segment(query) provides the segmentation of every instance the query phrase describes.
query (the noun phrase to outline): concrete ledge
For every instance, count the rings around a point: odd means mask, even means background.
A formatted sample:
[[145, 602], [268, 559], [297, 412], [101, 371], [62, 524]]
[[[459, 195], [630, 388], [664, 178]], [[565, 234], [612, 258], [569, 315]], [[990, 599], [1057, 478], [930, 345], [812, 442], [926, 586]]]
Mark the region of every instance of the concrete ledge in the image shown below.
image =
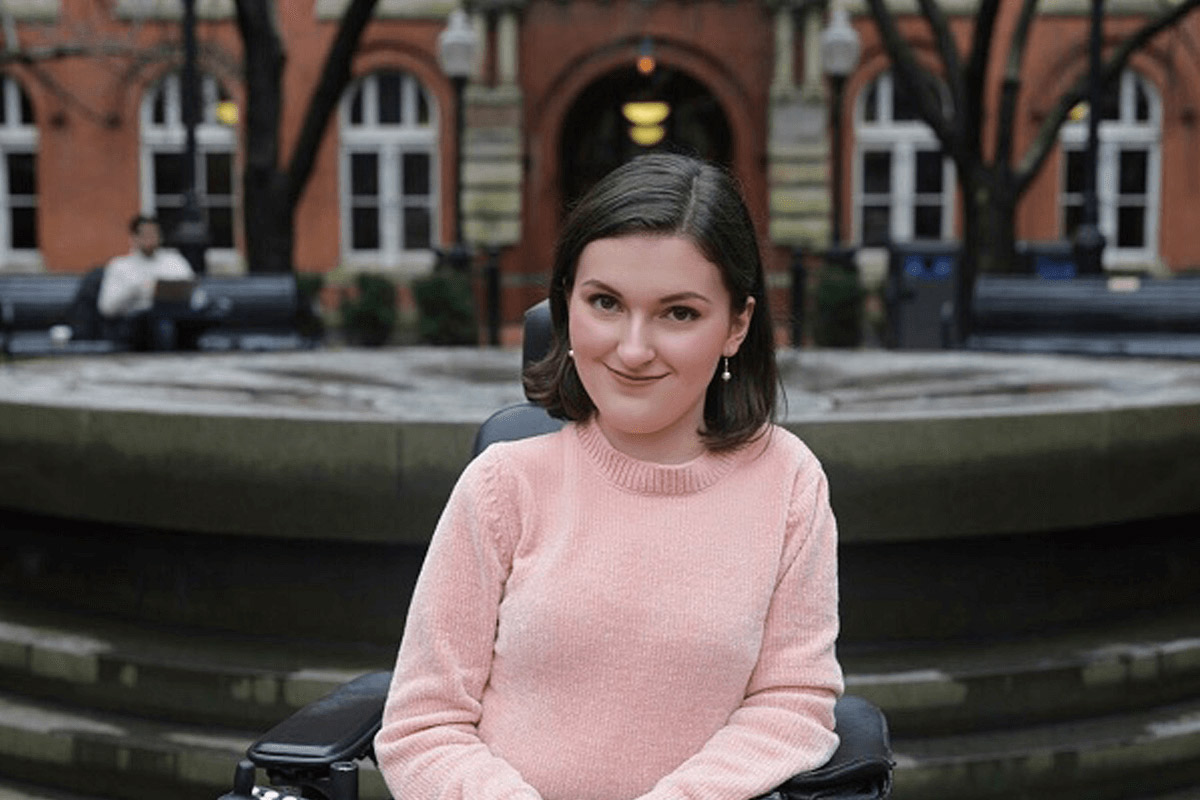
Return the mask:
[[[0, 371], [0, 508], [56, 516], [216, 534], [418, 544], [426, 542], [456, 476], [468, 460], [475, 429], [491, 411], [520, 399], [516, 351], [412, 349], [163, 357], [137, 356], [16, 363]], [[954, 353], [786, 352], [780, 356], [788, 394], [787, 426], [808, 442], [826, 466], [845, 543], [908, 541], [1074, 528], [1200, 512], [1200, 364]]]

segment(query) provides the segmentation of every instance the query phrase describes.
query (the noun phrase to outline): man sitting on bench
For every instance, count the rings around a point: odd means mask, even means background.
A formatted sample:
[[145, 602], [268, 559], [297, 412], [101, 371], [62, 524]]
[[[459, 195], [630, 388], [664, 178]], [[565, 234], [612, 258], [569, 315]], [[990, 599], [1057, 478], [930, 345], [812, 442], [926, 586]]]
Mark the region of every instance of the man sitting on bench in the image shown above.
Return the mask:
[[108, 321], [113, 322], [119, 336], [127, 338], [135, 350], [158, 349], [174, 346], [174, 331], [156, 331], [158, 325], [173, 326], [169, 318], [158, 319], [151, 311], [155, 303], [156, 288], [160, 282], [192, 281], [195, 275], [188, 263], [177, 251], [160, 248], [161, 234], [157, 219], [139, 214], [130, 223], [132, 249], [128, 254], [113, 258], [106, 267], [97, 302], [98, 310]]

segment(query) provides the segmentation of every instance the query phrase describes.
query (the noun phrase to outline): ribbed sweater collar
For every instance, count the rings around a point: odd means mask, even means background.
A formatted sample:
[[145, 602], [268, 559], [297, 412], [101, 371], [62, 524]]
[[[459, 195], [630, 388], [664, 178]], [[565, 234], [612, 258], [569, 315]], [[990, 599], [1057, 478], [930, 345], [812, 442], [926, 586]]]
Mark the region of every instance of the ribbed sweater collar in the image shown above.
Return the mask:
[[640, 494], [671, 495], [684, 495], [700, 491], [713, 485], [728, 473], [736, 463], [736, 453], [719, 453], [705, 452], [691, 461], [675, 465], [658, 464], [635, 459], [615, 449], [594, 422], [572, 424], [580, 447], [602, 476], [620, 488]]

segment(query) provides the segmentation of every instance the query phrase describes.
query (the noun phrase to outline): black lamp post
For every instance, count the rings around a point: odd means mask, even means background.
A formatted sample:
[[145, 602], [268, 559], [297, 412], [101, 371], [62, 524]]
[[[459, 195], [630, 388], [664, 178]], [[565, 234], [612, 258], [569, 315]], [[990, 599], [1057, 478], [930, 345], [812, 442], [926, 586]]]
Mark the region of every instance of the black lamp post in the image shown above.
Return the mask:
[[820, 41], [822, 66], [831, 86], [830, 119], [831, 157], [831, 208], [830, 261], [848, 267], [851, 250], [843, 246], [841, 222], [843, 210], [843, 165], [842, 118], [844, 85], [847, 77], [857, 65], [860, 49], [859, 37], [850, 23], [848, 13], [843, 4], [834, 0], [829, 25], [822, 31]]
[[205, 253], [208, 243], [208, 234], [206, 222], [199, 206], [196, 169], [197, 157], [196, 128], [199, 120], [200, 100], [199, 83], [196, 65], [197, 58], [195, 0], [183, 0], [183, 22], [184, 58], [181, 79], [181, 95], [182, 115], [185, 128], [185, 148], [182, 174], [184, 187], [184, 203], [180, 217], [172, 235], [173, 243], [187, 261], [196, 274], [203, 274], [205, 270]]
[[456, 175], [454, 201], [454, 243], [447, 255], [448, 264], [457, 271], [466, 272], [470, 261], [470, 254], [464, 242], [462, 205], [464, 122], [464, 95], [466, 83], [473, 70], [479, 45], [478, 38], [463, 9], [455, 9], [450, 16], [448, 25], [438, 36], [438, 51], [439, 63], [443, 71], [450, 79], [454, 89], [455, 101], [455, 137]]
[[1092, 0], [1089, 52], [1088, 101], [1088, 132], [1084, 168], [1084, 193], [1083, 218], [1075, 233], [1074, 250], [1078, 272], [1082, 274], [1098, 274], [1102, 272], [1102, 254], [1106, 241], [1098, 226], [1097, 174], [1098, 160], [1098, 135], [1102, 104], [1101, 63], [1103, 0]]

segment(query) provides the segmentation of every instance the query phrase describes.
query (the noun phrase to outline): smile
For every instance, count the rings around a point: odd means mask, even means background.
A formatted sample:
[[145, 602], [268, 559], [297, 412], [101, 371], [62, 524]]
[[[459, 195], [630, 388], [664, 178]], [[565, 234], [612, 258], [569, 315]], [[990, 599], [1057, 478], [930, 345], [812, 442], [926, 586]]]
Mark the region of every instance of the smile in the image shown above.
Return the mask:
[[666, 377], [666, 374], [650, 375], [641, 376], [637, 375], [632, 375], [615, 369], [606, 365], [606, 369], [615, 377], [620, 381], [636, 385], [644, 385]]

